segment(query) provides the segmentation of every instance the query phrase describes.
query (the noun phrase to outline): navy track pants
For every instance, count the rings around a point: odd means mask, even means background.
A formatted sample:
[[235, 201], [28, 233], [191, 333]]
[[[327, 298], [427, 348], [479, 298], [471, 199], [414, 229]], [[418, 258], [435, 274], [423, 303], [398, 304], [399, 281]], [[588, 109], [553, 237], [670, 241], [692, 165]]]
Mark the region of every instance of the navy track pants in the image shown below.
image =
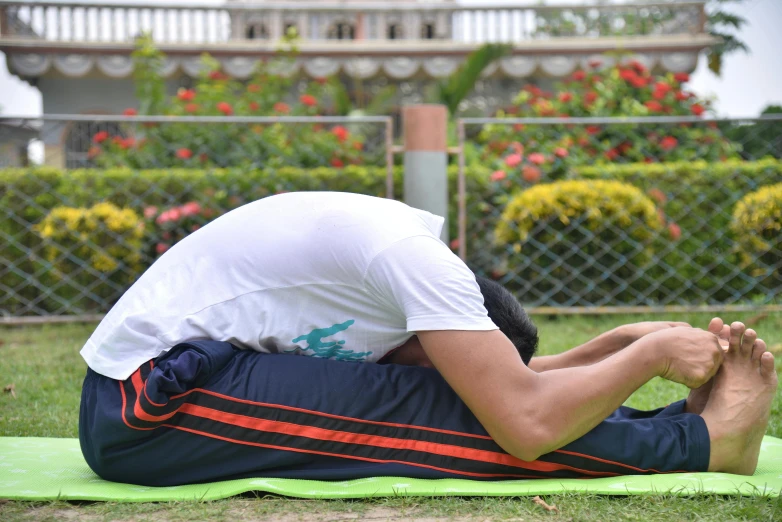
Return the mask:
[[709, 437], [702, 417], [683, 413], [683, 401], [653, 412], [641, 412], [623, 406], [581, 438], [530, 463], [508, 455], [494, 441], [437, 371], [418, 367], [341, 362], [296, 355], [266, 354], [240, 350], [225, 342], [197, 341], [181, 344], [138, 369], [127, 381], [117, 381], [88, 370], [82, 392], [79, 433], [82, 451], [89, 466], [105, 480], [155, 486], [167, 486], [248, 477], [271, 477], [336, 480], [381, 476], [429, 478], [508, 479], [590, 477], [707, 470], [709, 460]]

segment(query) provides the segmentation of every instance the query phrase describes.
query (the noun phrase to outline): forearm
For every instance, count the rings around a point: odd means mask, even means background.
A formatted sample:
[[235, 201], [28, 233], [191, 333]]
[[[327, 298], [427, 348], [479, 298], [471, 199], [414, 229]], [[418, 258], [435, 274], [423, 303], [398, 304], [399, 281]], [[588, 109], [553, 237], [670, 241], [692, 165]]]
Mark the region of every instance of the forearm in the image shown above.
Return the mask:
[[502, 427], [493, 435], [504, 449], [512, 454], [529, 456], [529, 441], [516, 441], [511, 434], [520, 432], [525, 427], [535, 427], [536, 446], [532, 457], [553, 451], [582, 436], [600, 423], [626, 400], [638, 388], [660, 373], [659, 359], [639, 341], [595, 364], [552, 370], [538, 374], [533, 388], [524, 390], [524, 400], [527, 407], [523, 419], [516, 419], [521, 425]]
[[538, 373], [554, 370], [594, 364], [611, 356], [626, 347], [626, 342], [618, 329], [614, 329], [599, 336], [582, 345], [557, 355], [534, 357], [530, 360], [529, 368]]

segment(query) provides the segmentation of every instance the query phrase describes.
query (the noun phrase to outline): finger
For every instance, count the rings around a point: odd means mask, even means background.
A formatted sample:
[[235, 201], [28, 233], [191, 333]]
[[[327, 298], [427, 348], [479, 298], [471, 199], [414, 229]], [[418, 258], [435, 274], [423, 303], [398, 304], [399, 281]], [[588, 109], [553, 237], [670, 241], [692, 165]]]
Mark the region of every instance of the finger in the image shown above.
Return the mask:
[[751, 358], [758, 361], [761, 359], [763, 353], [767, 352], [767, 347], [765, 342], [761, 339], [757, 339], [754, 344], [752, 353]]
[[708, 331], [716, 335], [719, 335], [723, 328], [724, 324], [721, 318], [715, 317], [710, 322], [708, 327]]
[[730, 327], [729, 346], [728, 353], [738, 353], [740, 349], [741, 339], [744, 333], [745, 329], [745, 325], [740, 322], [733, 322]]
[[686, 322], [670, 322], [667, 324], [671, 327], [691, 327], [691, 324], [690, 324]]
[[757, 339], [757, 333], [752, 329], [747, 329], [744, 334], [741, 345], [741, 354], [744, 356], [749, 357], [751, 356], [754, 344]]

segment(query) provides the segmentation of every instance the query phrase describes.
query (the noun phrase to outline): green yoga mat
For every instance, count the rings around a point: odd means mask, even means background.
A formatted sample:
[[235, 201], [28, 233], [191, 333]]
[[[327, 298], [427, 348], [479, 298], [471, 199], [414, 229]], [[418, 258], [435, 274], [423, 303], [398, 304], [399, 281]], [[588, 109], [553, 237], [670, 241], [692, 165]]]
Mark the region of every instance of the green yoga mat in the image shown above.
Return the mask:
[[224, 498], [250, 491], [256, 491], [303, 498], [360, 498], [390, 496], [503, 496], [538, 495], [565, 492], [586, 492], [615, 495], [669, 493], [684, 495], [707, 493], [779, 496], [782, 489], [782, 439], [765, 437], [756, 474], [750, 477], [716, 473], [694, 473], [585, 479], [518, 480], [490, 482], [455, 479], [429, 480], [394, 477], [381, 477], [339, 482], [260, 478], [232, 480], [205, 484], [170, 487], [149, 487], [103, 481], [90, 470], [83, 459], [77, 439], [31, 438], [16, 438], [0, 437], [0, 498], [24, 500], [81, 500], [135, 502], [209, 500]]

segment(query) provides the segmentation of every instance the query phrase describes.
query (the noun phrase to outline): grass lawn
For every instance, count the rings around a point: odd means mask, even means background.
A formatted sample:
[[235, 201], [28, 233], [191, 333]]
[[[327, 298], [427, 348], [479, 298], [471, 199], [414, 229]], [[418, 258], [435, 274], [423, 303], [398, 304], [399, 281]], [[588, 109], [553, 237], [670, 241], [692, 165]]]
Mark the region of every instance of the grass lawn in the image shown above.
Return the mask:
[[[269, 496], [246, 496], [205, 503], [151, 503], [145, 504], [0, 502], [0, 520], [48, 520], [55, 519], [104, 520], [389, 520], [493, 520], [497, 519], [536, 520], [554, 516], [564, 520], [782, 520], [782, 500], [709, 495], [685, 498], [669, 496], [639, 497], [610, 497], [580, 494], [548, 496], [545, 500], [561, 509], [559, 515], [547, 512], [527, 498], [399, 498], [356, 501], [325, 501], [295, 500]], [[15, 398], [8, 392], [0, 394], [0, 436], [76, 437], [80, 387], [86, 366], [77, 353], [95, 325], [59, 325], [14, 328], [0, 327], [0, 388], [13, 383]], [[541, 332], [541, 354], [559, 353], [622, 323], [662, 319], [655, 316], [535, 317]], [[642, 409], [660, 406], [686, 396], [686, 388], [656, 378], [630, 398], [628, 405]], [[739, 317], [725, 316], [725, 320], [743, 320], [757, 330], [777, 356], [777, 370], [782, 372], [782, 314], [748, 315]], [[782, 391], [778, 391], [768, 433], [782, 438]], [[705, 328], [711, 316], [701, 314], [683, 314], [675, 318]]]

